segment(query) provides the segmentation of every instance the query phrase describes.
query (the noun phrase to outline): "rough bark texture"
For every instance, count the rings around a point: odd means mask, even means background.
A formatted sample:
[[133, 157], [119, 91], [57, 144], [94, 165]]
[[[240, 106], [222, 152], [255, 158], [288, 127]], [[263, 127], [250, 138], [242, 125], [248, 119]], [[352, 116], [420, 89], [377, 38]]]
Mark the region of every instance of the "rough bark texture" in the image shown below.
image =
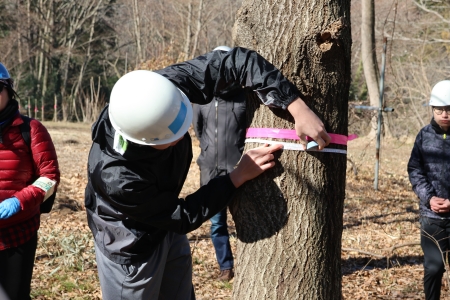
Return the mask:
[[[323, 153], [286, 150], [281, 153], [276, 167], [254, 180], [243, 185], [230, 208], [236, 225], [238, 238], [236, 273], [233, 295], [233, 299], [341, 299], [341, 243], [343, 204], [345, 195], [346, 156], [342, 154]], [[351, 44], [350, 21], [350, 1], [324, 0], [280, 0], [274, 1], [258, 0], [244, 0], [236, 21], [234, 31], [235, 45], [256, 50], [281, 70], [285, 76], [297, 85], [305, 101], [325, 123], [328, 132], [347, 135], [348, 115], [348, 96], [350, 81], [350, 56]], [[284, 128], [293, 129], [294, 125], [288, 112], [280, 109], [270, 109], [261, 105], [259, 100], [249, 96], [247, 114], [249, 127]], [[246, 149], [259, 145], [247, 144]]]

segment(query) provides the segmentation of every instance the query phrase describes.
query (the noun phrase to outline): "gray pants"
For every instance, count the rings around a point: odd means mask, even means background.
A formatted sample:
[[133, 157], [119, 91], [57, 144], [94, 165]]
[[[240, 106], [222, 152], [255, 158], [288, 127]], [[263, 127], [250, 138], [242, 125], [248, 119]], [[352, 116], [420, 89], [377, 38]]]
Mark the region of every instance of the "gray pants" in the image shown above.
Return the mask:
[[164, 239], [156, 249], [152, 256], [144, 261], [130, 264], [118, 264], [113, 262], [103, 255], [95, 244], [95, 248], [98, 272], [102, 291], [102, 296], [104, 300], [138, 300], [142, 299], [149, 300], [195, 300], [194, 289], [192, 283], [192, 261], [189, 242], [186, 235], [181, 235], [169, 232]]

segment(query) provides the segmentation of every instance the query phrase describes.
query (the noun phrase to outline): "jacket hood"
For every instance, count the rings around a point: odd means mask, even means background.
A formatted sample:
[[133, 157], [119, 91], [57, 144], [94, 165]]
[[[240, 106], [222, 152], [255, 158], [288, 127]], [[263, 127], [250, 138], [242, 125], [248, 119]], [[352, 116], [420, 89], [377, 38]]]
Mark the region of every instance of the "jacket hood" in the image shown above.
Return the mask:
[[100, 145], [100, 148], [108, 155], [116, 159], [121, 160], [134, 161], [144, 159], [162, 159], [171, 153], [172, 147], [162, 150], [158, 150], [150, 146], [136, 144], [128, 141], [128, 146], [126, 152], [122, 155], [114, 150], [114, 139], [115, 131], [109, 119], [108, 108], [108, 104], [102, 111], [97, 121], [93, 124], [91, 129], [92, 133], [92, 141]]

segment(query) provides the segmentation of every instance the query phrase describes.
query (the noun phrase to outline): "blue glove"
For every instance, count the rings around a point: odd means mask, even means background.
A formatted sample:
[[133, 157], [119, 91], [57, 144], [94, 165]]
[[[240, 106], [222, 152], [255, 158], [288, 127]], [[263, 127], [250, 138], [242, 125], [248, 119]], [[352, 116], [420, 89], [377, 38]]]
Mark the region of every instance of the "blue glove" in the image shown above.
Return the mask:
[[4, 201], [0, 202], [0, 219], [6, 219], [17, 213], [21, 210], [20, 202], [19, 201], [16, 197], [12, 197], [12, 198], [5, 199]]

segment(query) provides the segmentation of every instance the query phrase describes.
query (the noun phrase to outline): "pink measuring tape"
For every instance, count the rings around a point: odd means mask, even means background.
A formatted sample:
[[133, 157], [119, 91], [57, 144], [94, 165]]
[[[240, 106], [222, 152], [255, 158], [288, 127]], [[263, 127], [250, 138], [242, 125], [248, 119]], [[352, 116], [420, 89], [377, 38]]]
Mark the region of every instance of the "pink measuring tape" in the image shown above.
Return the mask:
[[[302, 144], [280, 142], [270, 141], [265, 140], [253, 139], [254, 138], [274, 138], [283, 139], [300, 140], [295, 131], [295, 130], [284, 129], [266, 128], [248, 128], [246, 134], [246, 142], [256, 142], [272, 144], [283, 144], [284, 149], [297, 150], [304, 151]], [[347, 142], [352, 140], [358, 137], [355, 133], [348, 136], [337, 134], [328, 134], [332, 138], [330, 143], [342, 145], [347, 145]], [[325, 152], [339, 153], [346, 154], [346, 150], [342, 149], [336, 149], [326, 148], [320, 151]], [[308, 147], [308, 151], [319, 151], [314, 148], [314, 145], [313, 145], [313, 150]], [[313, 138], [307, 137], [307, 141], [313, 141]], [[309, 144], [314, 144], [317, 145], [314, 141]]]

